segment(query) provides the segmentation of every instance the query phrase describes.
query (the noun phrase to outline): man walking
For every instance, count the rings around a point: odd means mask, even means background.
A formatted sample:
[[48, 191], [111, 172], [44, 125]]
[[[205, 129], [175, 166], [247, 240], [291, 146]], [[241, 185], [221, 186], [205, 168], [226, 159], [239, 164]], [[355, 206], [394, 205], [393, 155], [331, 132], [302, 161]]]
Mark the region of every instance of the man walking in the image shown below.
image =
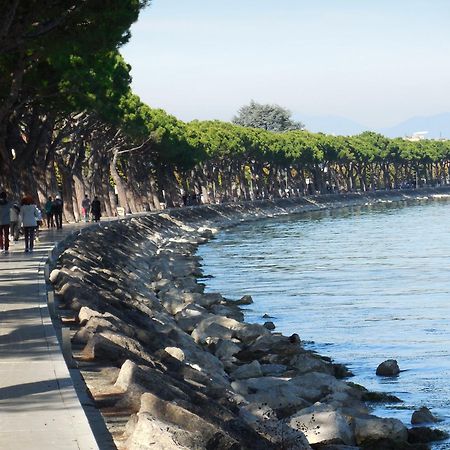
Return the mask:
[[101, 213], [101, 205], [99, 200], [97, 196], [96, 195], [93, 201], [92, 200], [91, 211], [93, 216], [93, 220], [96, 222], [100, 221]]
[[55, 199], [52, 204], [52, 210], [54, 217], [57, 229], [62, 229], [62, 222], [63, 206], [63, 202], [60, 196], [61, 195], [56, 195]]
[[10, 210], [12, 205], [7, 199], [7, 195], [4, 191], [0, 193], [0, 248], [3, 254], [7, 255], [9, 252], [9, 239], [10, 217]]

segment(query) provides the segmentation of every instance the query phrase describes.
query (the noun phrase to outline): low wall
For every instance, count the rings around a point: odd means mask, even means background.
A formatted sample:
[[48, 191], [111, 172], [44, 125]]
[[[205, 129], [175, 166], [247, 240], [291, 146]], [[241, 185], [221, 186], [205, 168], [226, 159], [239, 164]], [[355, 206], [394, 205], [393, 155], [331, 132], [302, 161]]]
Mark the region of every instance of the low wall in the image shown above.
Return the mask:
[[217, 230], [243, 221], [303, 212], [392, 201], [414, 201], [449, 196], [450, 189], [322, 196], [181, 208], [120, 220], [85, 230], [60, 254], [57, 264], [50, 276], [59, 300], [59, 311], [65, 323], [71, 325], [73, 354], [96, 406], [101, 411], [118, 449], [139, 450], [159, 448], [170, 449], [307, 449], [327, 442], [371, 448], [374, 441], [389, 440], [405, 447], [409, 432], [399, 420], [372, 417], [366, 400], [395, 400], [348, 383], [341, 378], [350, 375], [345, 367], [304, 349], [299, 335], [286, 336], [270, 331], [271, 323], [265, 326], [244, 323], [240, 305], [252, 303], [251, 297], [245, 296], [241, 299], [226, 299], [219, 293], [204, 293], [204, 286], [196, 280], [202, 275], [201, 260], [195, 254], [198, 245], [207, 242]]

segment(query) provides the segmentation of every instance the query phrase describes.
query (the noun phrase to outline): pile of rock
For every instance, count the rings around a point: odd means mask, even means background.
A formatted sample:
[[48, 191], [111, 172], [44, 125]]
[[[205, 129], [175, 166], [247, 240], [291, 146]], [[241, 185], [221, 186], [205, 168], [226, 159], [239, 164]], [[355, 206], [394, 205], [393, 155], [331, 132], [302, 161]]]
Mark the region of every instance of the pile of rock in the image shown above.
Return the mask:
[[[96, 405], [101, 411], [118, 448], [132, 450], [157, 449], [236, 449], [387, 448], [425, 448], [417, 444], [408, 444], [408, 429], [398, 420], [372, 416], [365, 402], [370, 394], [363, 388], [338, 378], [346, 372], [342, 366], [304, 349], [298, 335], [284, 336], [261, 325], [244, 323], [240, 305], [252, 302], [248, 296], [236, 301], [227, 300], [217, 293], [206, 293], [197, 278], [202, 275], [200, 258], [195, 255], [196, 247], [213, 236], [213, 228], [231, 224], [249, 215], [256, 217], [268, 213], [259, 207], [216, 206], [181, 210], [119, 221], [98, 229], [85, 232], [61, 255], [51, 277], [67, 324], [72, 316], [73, 347], [74, 355]], [[372, 447], [380, 442], [391, 447]]]

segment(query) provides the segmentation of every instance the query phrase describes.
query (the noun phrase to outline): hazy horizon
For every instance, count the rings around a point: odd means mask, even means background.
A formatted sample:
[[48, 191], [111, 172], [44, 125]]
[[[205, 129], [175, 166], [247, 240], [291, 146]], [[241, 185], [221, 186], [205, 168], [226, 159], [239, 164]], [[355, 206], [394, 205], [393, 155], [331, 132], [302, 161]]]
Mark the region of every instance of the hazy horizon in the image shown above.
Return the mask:
[[450, 32], [445, 21], [450, 12], [450, 3], [440, 0], [430, 3], [423, 0], [362, 2], [356, 0], [309, 2], [301, 0], [250, 0], [244, 2], [195, 0], [180, 2], [173, 0], [154, 0], [133, 27], [131, 41], [120, 51], [132, 66], [133, 90], [149, 105], [162, 108], [183, 120], [202, 119], [230, 120], [237, 110], [252, 99], [261, 103], [276, 103], [291, 110], [296, 118], [307, 116], [339, 116], [359, 123], [372, 130], [393, 126], [412, 117], [434, 115], [449, 111], [450, 95], [446, 82], [450, 75], [450, 62], [444, 57], [450, 46]]

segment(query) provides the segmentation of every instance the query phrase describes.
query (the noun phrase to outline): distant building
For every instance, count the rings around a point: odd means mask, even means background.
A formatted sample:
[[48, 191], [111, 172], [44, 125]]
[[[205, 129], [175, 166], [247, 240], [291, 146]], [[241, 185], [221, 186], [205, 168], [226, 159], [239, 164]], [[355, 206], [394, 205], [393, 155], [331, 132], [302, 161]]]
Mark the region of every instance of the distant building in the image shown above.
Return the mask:
[[407, 136], [403, 139], [414, 142], [425, 140], [428, 133], [428, 131], [417, 131], [419, 132], [414, 132], [411, 136]]

